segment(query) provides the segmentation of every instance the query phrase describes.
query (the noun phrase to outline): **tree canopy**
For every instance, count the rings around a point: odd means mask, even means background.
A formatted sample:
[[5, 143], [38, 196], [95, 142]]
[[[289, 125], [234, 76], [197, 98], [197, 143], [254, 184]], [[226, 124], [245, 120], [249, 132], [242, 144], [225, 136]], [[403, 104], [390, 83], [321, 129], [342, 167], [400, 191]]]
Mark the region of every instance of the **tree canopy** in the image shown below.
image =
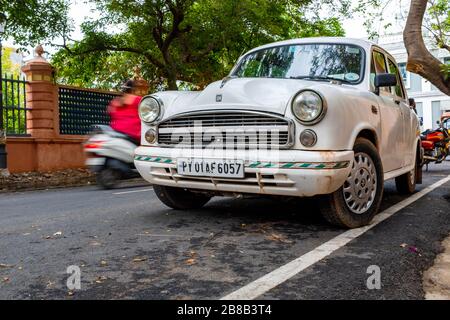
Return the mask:
[[51, 41], [65, 34], [69, 34], [72, 30], [72, 23], [68, 17], [69, 5], [69, 0], [0, 0], [0, 19], [6, 18], [5, 38], [11, 38], [19, 45], [24, 46], [35, 45], [40, 42], [46, 40]]
[[148, 0], [138, 1], [116, 0], [99, 0], [94, 2], [100, 15], [99, 19], [84, 22], [82, 26], [84, 37], [81, 41], [64, 43], [61, 50], [54, 56], [53, 63], [57, 68], [60, 80], [81, 85], [110, 87], [126, 75], [131, 75], [133, 66], [140, 65], [144, 76], [156, 86], [163, 85], [170, 89], [177, 89], [180, 80], [201, 87], [210, 82], [226, 75], [236, 60], [243, 52], [261, 44], [289, 38], [325, 35], [334, 36], [345, 35], [337, 18], [321, 19], [317, 17], [306, 17], [305, 10], [312, 0], [230, 0], [226, 1], [212, 0]]
[[12, 56], [15, 52], [13, 48], [3, 48], [3, 54], [2, 52], [3, 57], [1, 62], [2, 64], [2, 71], [3, 75], [5, 74], [12, 75], [17, 78], [20, 74], [20, 67], [21, 67], [19, 63], [15, 63], [11, 58]]
[[[372, 21], [381, 21], [387, 4], [395, 0], [361, 0], [356, 4], [350, 0], [125, 0], [82, 0], [88, 5], [94, 7], [99, 19], [86, 20], [81, 26], [83, 38], [77, 42], [70, 38], [75, 26], [68, 16], [71, 0], [0, 0], [0, 13], [7, 17], [6, 37], [12, 38], [17, 45], [24, 46], [35, 45], [41, 42], [54, 45], [60, 49], [52, 58], [60, 82], [89, 87], [111, 88], [132, 75], [134, 66], [140, 66], [143, 77], [151, 82], [152, 87], [175, 89], [182, 83], [201, 88], [210, 82], [226, 75], [238, 57], [245, 51], [261, 44], [289, 38], [326, 35], [331, 36], [345, 35], [340, 22], [341, 17], [356, 12], [367, 17], [368, 33], [375, 36]], [[422, 30], [428, 30], [438, 47], [449, 51], [450, 13], [448, 0], [410, 0], [411, 6], [406, 13], [404, 36], [409, 58], [408, 69], [423, 76], [445, 93], [450, 94], [450, 66], [432, 57], [423, 43]], [[323, 18], [321, 8], [325, 5], [331, 6], [334, 17]]]
[[[450, 65], [440, 60], [429, 51], [436, 48], [444, 49], [450, 52], [449, 40], [450, 32], [450, 2], [447, 0], [409, 0], [408, 9], [403, 12], [399, 9], [396, 15], [404, 25], [403, 32], [404, 43], [408, 54], [407, 70], [420, 75], [429, 81], [445, 94], [450, 95]], [[353, 10], [369, 18], [366, 26], [371, 37], [377, 37], [378, 35], [374, 27], [373, 21], [383, 22], [383, 17], [387, 8], [391, 9], [394, 5], [398, 7], [399, 1], [387, 0], [361, 0]], [[435, 48], [427, 48], [424, 39], [425, 31], [428, 38], [430, 36]], [[391, 23], [386, 23], [383, 27], [388, 28]]]

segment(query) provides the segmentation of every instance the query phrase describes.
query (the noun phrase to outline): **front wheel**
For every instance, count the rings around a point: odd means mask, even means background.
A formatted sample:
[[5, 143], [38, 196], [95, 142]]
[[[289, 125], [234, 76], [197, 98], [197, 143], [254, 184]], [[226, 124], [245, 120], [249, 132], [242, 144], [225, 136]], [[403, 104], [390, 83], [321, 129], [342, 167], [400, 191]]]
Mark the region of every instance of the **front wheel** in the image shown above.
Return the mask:
[[191, 192], [191, 191], [182, 188], [170, 187], [166, 186], [154, 185], [153, 188], [159, 200], [169, 207], [174, 209], [181, 210], [198, 209], [204, 206], [211, 198], [211, 197], [203, 194]]
[[351, 171], [347, 179], [341, 188], [331, 194], [325, 196], [321, 199], [320, 204], [321, 213], [328, 222], [341, 227], [350, 228], [356, 228], [369, 224], [378, 211], [380, 206], [384, 188], [384, 184], [382, 164], [376, 148], [369, 140], [362, 138], [357, 138], [354, 148], [354, 159]]
[[104, 189], [111, 189], [115, 187], [121, 178], [121, 172], [116, 169], [112, 168], [105, 168], [103, 169], [97, 173], [96, 177], [96, 181], [99, 186]]

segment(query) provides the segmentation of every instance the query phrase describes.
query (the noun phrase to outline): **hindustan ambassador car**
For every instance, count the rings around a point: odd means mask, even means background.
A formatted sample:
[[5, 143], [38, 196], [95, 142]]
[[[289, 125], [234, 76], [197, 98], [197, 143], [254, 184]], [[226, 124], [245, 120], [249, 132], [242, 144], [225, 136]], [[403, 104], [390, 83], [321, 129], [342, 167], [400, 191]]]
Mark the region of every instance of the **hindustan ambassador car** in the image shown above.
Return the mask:
[[410, 106], [398, 67], [393, 57], [376, 44], [358, 39], [342, 38], [305, 38], [273, 43], [256, 48], [243, 55], [226, 78], [208, 85], [203, 91], [195, 92], [164, 91], [145, 96], [138, 108], [142, 122], [142, 144], [135, 152], [135, 165], [142, 176], [153, 185], [157, 196], [167, 206], [181, 210], [203, 207], [214, 195], [240, 197], [253, 194], [292, 197], [305, 197], [318, 196], [321, 212], [329, 222], [343, 227], [352, 228], [369, 224], [379, 208], [383, 193], [384, 181], [395, 178], [397, 188], [400, 193], [413, 193], [421, 177], [420, 158], [419, 121]]

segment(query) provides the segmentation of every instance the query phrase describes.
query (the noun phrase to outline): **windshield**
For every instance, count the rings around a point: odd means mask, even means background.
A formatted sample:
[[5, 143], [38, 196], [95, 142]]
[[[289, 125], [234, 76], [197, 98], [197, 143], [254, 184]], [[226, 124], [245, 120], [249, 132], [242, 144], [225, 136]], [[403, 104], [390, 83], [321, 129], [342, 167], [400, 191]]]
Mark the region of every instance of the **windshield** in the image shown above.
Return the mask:
[[346, 44], [298, 44], [294, 45], [279, 46], [265, 49], [250, 53], [244, 57], [231, 76], [242, 77], [283, 78], [302, 78], [322, 80], [325, 79], [336, 79], [355, 84], [361, 82], [363, 75], [363, 70], [364, 53], [363, 49], [358, 46]]

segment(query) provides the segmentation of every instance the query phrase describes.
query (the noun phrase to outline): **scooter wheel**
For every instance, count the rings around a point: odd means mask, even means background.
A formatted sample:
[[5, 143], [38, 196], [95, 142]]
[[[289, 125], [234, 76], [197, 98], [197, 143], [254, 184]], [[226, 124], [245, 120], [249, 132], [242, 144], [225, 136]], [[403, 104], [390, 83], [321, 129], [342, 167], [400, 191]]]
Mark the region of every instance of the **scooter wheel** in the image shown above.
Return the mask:
[[117, 184], [121, 177], [121, 173], [119, 171], [112, 168], [106, 168], [97, 173], [96, 178], [97, 185], [104, 189], [110, 189], [114, 188]]

